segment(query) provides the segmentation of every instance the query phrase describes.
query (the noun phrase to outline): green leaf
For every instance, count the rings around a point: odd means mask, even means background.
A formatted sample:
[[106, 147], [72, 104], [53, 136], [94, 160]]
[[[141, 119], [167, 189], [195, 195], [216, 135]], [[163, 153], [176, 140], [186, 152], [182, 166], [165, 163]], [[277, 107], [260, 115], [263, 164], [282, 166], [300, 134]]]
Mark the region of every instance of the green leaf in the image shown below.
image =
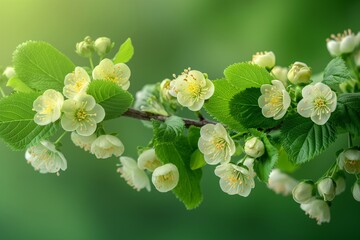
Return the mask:
[[273, 120], [272, 118], [265, 118], [262, 113], [262, 109], [258, 106], [258, 99], [261, 94], [260, 89], [256, 88], [249, 88], [237, 94], [231, 99], [230, 103], [230, 110], [231, 116], [235, 119], [242, 125], [247, 128], [262, 128], [264, 129], [273, 127], [279, 124], [280, 121]]
[[113, 60], [114, 63], [125, 63], [129, 61], [132, 57], [134, 53], [134, 48], [132, 44], [132, 42], [130, 38], [128, 38], [120, 47], [118, 51]]
[[230, 111], [230, 101], [233, 97], [233, 96], [239, 92], [225, 79], [218, 80], [213, 80], [215, 91], [213, 95], [210, 99], [206, 101], [204, 106], [207, 112], [215, 119], [220, 122], [224, 124], [228, 127], [239, 132], [244, 132], [246, 129], [237, 121], [231, 116]]
[[284, 172], [290, 173], [295, 171], [298, 167], [299, 166], [290, 161], [288, 156], [285, 150], [281, 147], [279, 150], [279, 158], [276, 164], [276, 168], [277, 168]]
[[238, 92], [247, 88], [255, 87], [260, 88], [264, 84], [270, 84], [271, 80], [274, 78], [268, 73], [266, 69], [255, 64], [244, 62], [242, 63], [238, 63], [231, 65], [224, 70], [224, 74], [226, 78], [234, 88], [236, 88]]
[[[191, 170], [190, 166], [191, 156], [194, 151], [194, 146], [189, 144], [189, 138], [182, 135], [179, 135], [181, 126], [178, 119], [174, 118], [172, 121], [163, 123], [158, 121], [153, 121], [154, 137], [154, 145], [157, 157], [165, 164], [170, 163], [176, 165], [179, 171], [179, 182], [172, 192], [183, 202], [187, 209], [192, 209], [197, 207], [202, 202], [202, 196], [200, 184], [202, 173], [201, 169]], [[164, 134], [168, 137], [163, 136]], [[170, 126], [163, 126], [168, 125]]]
[[337, 105], [337, 109], [333, 114], [335, 115], [329, 120], [332, 120], [336, 124], [341, 127], [353, 134], [357, 136], [360, 136], [360, 93], [346, 93], [348, 94], [343, 94], [338, 97]]
[[351, 79], [351, 74], [349, 70], [346, 65], [345, 61], [340, 57], [337, 57], [330, 61], [326, 67], [324, 71], [323, 79], [323, 83], [327, 84], [328, 85], [339, 85], [339, 84], [348, 80]]
[[301, 117], [300, 115], [296, 114], [285, 119], [285, 120], [281, 129], [282, 133], [281, 138], [282, 145], [289, 157], [294, 163], [299, 164], [304, 163], [312, 159], [316, 156], [323, 152], [331, 143], [335, 141], [336, 137], [336, 130], [333, 124], [329, 122], [323, 125], [318, 125], [314, 123], [309, 119]]
[[190, 126], [188, 130], [188, 140], [190, 145], [193, 149], [197, 149], [198, 147], [198, 143], [200, 136], [200, 129], [199, 127], [191, 126]]
[[154, 131], [154, 135], [156, 136], [155, 141], [160, 142], [169, 142], [174, 141], [179, 137], [182, 135], [184, 128], [185, 125], [183, 121], [180, 117], [175, 116], [171, 116], [164, 121], [166, 122], [153, 121]]
[[205, 162], [204, 156], [200, 151], [199, 149], [198, 149], [194, 151], [191, 156], [190, 165], [191, 170], [194, 170], [199, 169], [206, 165], [206, 160]]
[[62, 92], [64, 84], [64, 79], [66, 75], [74, 70], [75, 66], [68, 58], [55, 48], [48, 43], [42, 42], [28, 41], [18, 46], [13, 55], [13, 62], [16, 72], [18, 78], [31, 88], [39, 90], [53, 89]]
[[271, 171], [274, 167], [277, 161], [279, 156], [277, 148], [274, 147], [269, 140], [266, 134], [258, 131], [254, 129], [249, 130], [252, 135], [257, 137], [261, 139], [261, 140], [264, 144], [265, 148], [265, 154], [255, 160], [254, 165], [254, 169], [257, 175], [260, 180], [267, 183]]
[[105, 120], [111, 119], [119, 117], [132, 105], [133, 99], [132, 95], [128, 92], [124, 90], [116, 84], [109, 81], [103, 80], [93, 80], [87, 89], [87, 93], [93, 96], [98, 104], [99, 104], [104, 108], [106, 113]]
[[32, 109], [34, 100], [41, 94], [39, 93], [15, 93], [0, 100], [0, 137], [11, 147], [15, 150], [23, 150], [32, 145], [36, 144], [41, 140], [51, 136], [57, 131], [57, 124], [51, 124], [44, 126], [39, 126], [33, 121], [35, 113]]
[[12, 77], [14, 78], [9, 79], [6, 85], [8, 87], [14, 88], [13, 89], [14, 91], [19, 92], [26, 92], [24, 93], [34, 92], [34, 90], [29, 87], [22, 81], [18, 78], [16, 77]]

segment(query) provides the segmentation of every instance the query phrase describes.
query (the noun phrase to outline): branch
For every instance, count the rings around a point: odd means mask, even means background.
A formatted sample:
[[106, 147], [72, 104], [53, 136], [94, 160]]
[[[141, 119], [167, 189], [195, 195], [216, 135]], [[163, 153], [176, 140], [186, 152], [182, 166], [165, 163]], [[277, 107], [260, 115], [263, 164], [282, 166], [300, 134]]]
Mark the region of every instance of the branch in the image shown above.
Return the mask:
[[[149, 121], [153, 119], [156, 120], [164, 122], [168, 117], [162, 115], [145, 112], [133, 109], [134, 108], [130, 108], [122, 115], [124, 116], [137, 119]], [[217, 123], [204, 119], [197, 121], [192, 119], [182, 118], [182, 119], [185, 123], [185, 125], [187, 128], [191, 126], [201, 127], [207, 124], [215, 124]]]

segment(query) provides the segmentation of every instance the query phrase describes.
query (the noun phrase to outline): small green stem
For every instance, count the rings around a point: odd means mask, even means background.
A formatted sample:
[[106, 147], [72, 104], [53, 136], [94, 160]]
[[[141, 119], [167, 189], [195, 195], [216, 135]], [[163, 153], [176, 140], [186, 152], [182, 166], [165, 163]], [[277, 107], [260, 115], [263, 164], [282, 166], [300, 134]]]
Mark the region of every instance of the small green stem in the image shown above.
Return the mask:
[[348, 146], [350, 149], [353, 145], [353, 143], [351, 133], [348, 133]]
[[230, 137], [233, 139], [235, 139], [237, 137], [244, 135], [244, 133], [238, 133]]
[[201, 115], [200, 111], [196, 111], [194, 112], [200, 121], [204, 120], [204, 118], [202, 114]]
[[92, 71], [94, 68], [94, 66], [93, 61], [91, 56], [90, 55], [89, 60]]
[[54, 143], [54, 145], [57, 145], [61, 140], [67, 133], [67, 131], [64, 131]]
[[1, 86], [0, 87], [0, 92], [2, 96], [3, 97], [7, 96], [6, 95]]

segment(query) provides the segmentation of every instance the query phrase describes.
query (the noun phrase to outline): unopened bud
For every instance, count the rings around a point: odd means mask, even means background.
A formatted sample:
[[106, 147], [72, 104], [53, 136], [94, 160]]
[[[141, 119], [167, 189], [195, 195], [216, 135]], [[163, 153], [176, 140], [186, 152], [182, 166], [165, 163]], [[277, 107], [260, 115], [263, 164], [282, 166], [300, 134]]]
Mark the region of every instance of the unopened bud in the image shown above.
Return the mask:
[[358, 181], [356, 182], [355, 183], [352, 189], [352, 193], [355, 200], [360, 202], [360, 185]]
[[76, 53], [81, 56], [86, 58], [91, 57], [91, 56], [94, 51], [94, 43], [90, 37], [88, 36], [84, 38], [84, 40], [76, 44]]
[[9, 79], [10, 79], [16, 75], [16, 73], [13, 67], [6, 67], [6, 68], [3, 73], [3, 75], [7, 76], [5, 77]]
[[262, 67], [269, 69], [273, 68], [275, 65], [275, 54], [271, 51], [269, 52], [259, 52], [252, 56], [252, 62]]
[[251, 157], [256, 158], [260, 157], [264, 154], [265, 150], [265, 149], [264, 145], [262, 141], [256, 137], [252, 137], [252, 138], [246, 141], [244, 149], [245, 153]]
[[311, 74], [311, 70], [305, 63], [299, 62], [295, 62], [291, 67], [287, 75], [288, 80], [292, 83], [295, 84], [305, 84], [310, 83], [310, 79], [312, 72]]
[[308, 181], [305, 181], [301, 182], [297, 185], [295, 187], [292, 192], [293, 196], [293, 199], [298, 203], [305, 203], [309, 201], [309, 200], [313, 198], [313, 188], [314, 186], [312, 182]]
[[322, 179], [318, 184], [318, 186], [317, 186], [319, 194], [324, 198], [324, 201], [332, 201], [335, 197], [336, 193], [335, 186], [335, 182], [330, 178], [329, 177]]
[[97, 54], [101, 57], [103, 57], [108, 53], [109, 53], [112, 48], [113, 48], [115, 43], [110, 41], [112, 40], [111, 39], [106, 37], [99, 37], [101, 38], [97, 38], [94, 43], [94, 49]]

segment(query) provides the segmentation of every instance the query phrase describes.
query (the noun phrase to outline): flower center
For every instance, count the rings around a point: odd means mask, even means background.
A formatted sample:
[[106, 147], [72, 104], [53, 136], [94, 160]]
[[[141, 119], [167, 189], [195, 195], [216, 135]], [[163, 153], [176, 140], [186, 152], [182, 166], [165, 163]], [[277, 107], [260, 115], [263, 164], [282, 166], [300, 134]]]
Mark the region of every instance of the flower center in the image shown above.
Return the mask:
[[171, 171], [170, 173], [169, 171], [169, 173], [162, 175], [158, 177], [160, 181], [165, 182], [172, 181], [174, 180], [174, 176]]
[[221, 150], [223, 150], [225, 148], [226, 144], [226, 143], [225, 139], [221, 138], [217, 138], [215, 139], [214, 139], [213, 143], [216, 149]]
[[322, 98], [317, 98], [314, 100], [314, 104], [315, 108], [321, 108], [326, 107], [326, 103], [324, 99]]
[[86, 109], [79, 109], [76, 113], [76, 119], [78, 122], [85, 121], [83, 120], [87, 119], [88, 115], [87, 111], [84, 110]]
[[190, 83], [189, 83], [188, 87], [188, 91], [190, 92], [192, 96], [196, 97], [200, 95], [201, 93], [201, 87], [198, 83], [192, 82]]

